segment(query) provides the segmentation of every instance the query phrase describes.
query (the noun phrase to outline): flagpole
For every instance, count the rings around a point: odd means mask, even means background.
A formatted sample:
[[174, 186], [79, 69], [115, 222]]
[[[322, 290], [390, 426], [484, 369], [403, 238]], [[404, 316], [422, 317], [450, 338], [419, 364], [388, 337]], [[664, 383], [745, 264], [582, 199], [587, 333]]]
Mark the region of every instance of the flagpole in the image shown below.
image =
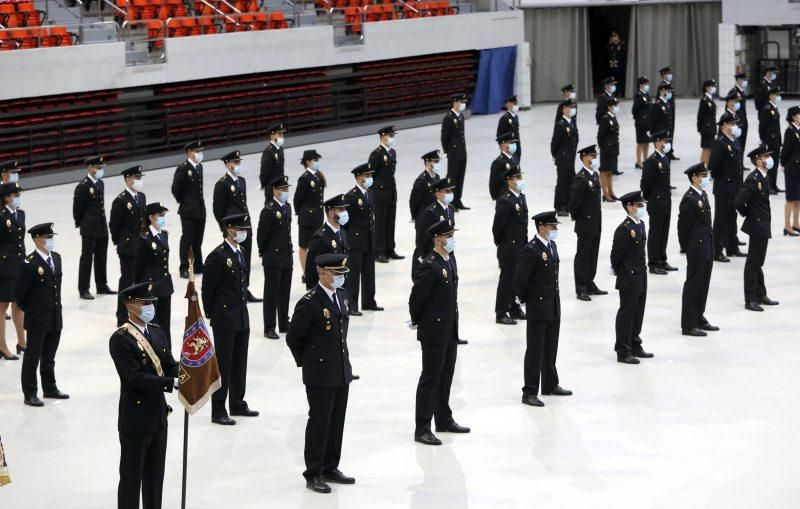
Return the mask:
[[[183, 446], [182, 465], [182, 484], [181, 505], [181, 509], [186, 509], [187, 470], [188, 456], [188, 441], [189, 415], [188, 411], [184, 408]], [[190, 246], [187, 258], [188, 264], [189, 282], [193, 284], [194, 282], [194, 269], [193, 271], [194, 256], [192, 248]]]

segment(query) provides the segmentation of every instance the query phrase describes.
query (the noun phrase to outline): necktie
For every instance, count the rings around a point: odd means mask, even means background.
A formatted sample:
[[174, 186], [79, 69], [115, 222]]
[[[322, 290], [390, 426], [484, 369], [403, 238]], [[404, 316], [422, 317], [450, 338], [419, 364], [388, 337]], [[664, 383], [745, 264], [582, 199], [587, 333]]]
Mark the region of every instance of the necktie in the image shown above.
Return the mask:
[[150, 330], [149, 332], [149, 328], [145, 327], [143, 333], [148, 342], [152, 344]]
[[337, 314], [341, 314], [341, 310], [338, 303], [337, 295], [335, 289], [334, 292], [332, 295], [332, 299], [335, 309], [336, 307], [337, 313]]
[[52, 259], [52, 257], [48, 257], [46, 261], [49, 266], [50, 267], [52, 272], [55, 273], [54, 265]]
[[165, 246], [166, 246], [166, 238], [164, 233], [163, 232], [159, 232], [158, 237], [159, 241]]
[[16, 222], [17, 218], [17, 214], [16, 209], [13, 213], [12, 211], [12, 217], [15, 222]]
[[241, 249], [240, 249], [236, 251], [237, 255], [237, 259], [241, 267], [244, 267], [244, 261], [242, 255]]
[[198, 173], [198, 175], [202, 176], [202, 164], [198, 164], [196, 167], [196, 169]]

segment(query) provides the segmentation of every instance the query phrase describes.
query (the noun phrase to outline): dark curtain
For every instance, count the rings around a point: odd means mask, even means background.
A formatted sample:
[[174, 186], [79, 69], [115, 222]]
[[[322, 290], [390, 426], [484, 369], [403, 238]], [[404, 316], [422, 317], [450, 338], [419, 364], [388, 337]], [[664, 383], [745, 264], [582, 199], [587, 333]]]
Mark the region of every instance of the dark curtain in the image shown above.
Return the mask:
[[505, 99], [513, 95], [516, 57], [516, 46], [480, 50], [477, 82], [471, 104], [471, 112], [477, 114], [492, 114], [501, 111], [505, 103]]
[[562, 99], [561, 87], [570, 82], [575, 83], [579, 101], [592, 100], [594, 96], [588, 16], [588, 7], [568, 7], [566, 8], [531, 8], [525, 10], [525, 25], [526, 39], [531, 45], [532, 73], [532, 100], [536, 102], [551, 101], [558, 101]]

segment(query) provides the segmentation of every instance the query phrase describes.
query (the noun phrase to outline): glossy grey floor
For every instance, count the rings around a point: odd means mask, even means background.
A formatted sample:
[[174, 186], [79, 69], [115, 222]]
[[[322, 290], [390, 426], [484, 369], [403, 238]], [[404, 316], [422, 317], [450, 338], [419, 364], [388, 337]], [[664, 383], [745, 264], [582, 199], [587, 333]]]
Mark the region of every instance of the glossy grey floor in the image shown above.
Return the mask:
[[[545, 408], [536, 409], [519, 404], [526, 327], [495, 325], [493, 307], [498, 271], [490, 231], [493, 209], [487, 190], [489, 164], [496, 154], [494, 139], [497, 115], [468, 119], [469, 163], [464, 201], [473, 209], [457, 214], [462, 330], [470, 345], [460, 348], [452, 398], [456, 419], [474, 430], [469, 435], [442, 435], [443, 447], [425, 447], [412, 442], [415, 387], [421, 359], [414, 333], [405, 327], [413, 235], [407, 204], [411, 183], [421, 168], [419, 155], [440, 146], [438, 125], [399, 133], [397, 250], [407, 258], [378, 267], [377, 300], [387, 311], [352, 319], [349, 339], [354, 370], [362, 376], [351, 388], [341, 470], [358, 478], [355, 486], [336, 486], [328, 496], [307, 492], [303, 482], [303, 437], [307, 406], [299, 374], [284, 342], [264, 339], [261, 305], [250, 305], [251, 330], [247, 400], [261, 415], [226, 428], [210, 424], [208, 406], [190, 421], [190, 507], [370, 508], [623, 507], [798, 507], [800, 494], [795, 465], [800, 443], [796, 429], [799, 352], [795, 320], [800, 302], [798, 266], [800, 239], [781, 237], [783, 196], [773, 197], [773, 234], [765, 269], [767, 288], [780, 305], [757, 314], [743, 309], [742, 259], [714, 266], [707, 318], [723, 330], [700, 340], [681, 336], [679, 318], [685, 262], [679, 255], [673, 218], [668, 257], [680, 270], [667, 276], [651, 276], [643, 336], [645, 347], [656, 356], [636, 367], [616, 364], [613, 349], [617, 295], [607, 267], [613, 229], [624, 217], [620, 204], [603, 204], [604, 224], [597, 284], [611, 293], [586, 304], [572, 294], [572, 264], [576, 240], [568, 220], [559, 239], [563, 315], [558, 366], [563, 386], [576, 392], [569, 398], [544, 397]], [[80, 302], [76, 288], [79, 237], [70, 220], [72, 185], [27, 192], [23, 197], [29, 224], [55, 220], [58, 249], [65, 263], [64, 300], [65, 329], [57, 359], [58, 383], [72, 398], [36, 409], [23, 406], [19, 385], [20, 362], [0, 362], [0, 428], [14, 483], [0, 490], [1, 507], [106, 509], [115, 505], [119, 447], [116, 432], [118, 381], [106, 346], [114, 328], [115, 297]], [[554, 104], [544, 104], [521, 114], [524, 158], [531, 212], [551, 209], [555, 172], [548, 155]], [[352, 187], [351, 168], [366, 159], [377, 138], [365, 137], [317, 145], [330, 184], [328, 196]], [[680, 100], [675, 149], [682, 159], [672, 166], [676, 205], [687, 185], [682, 170], [699, 158], [695, 100]], [[179, 507], [182, 415], [171, 416], [164, 506]], [[179, 222], [169, 190], [172, 168], [146, 173], [145, 190], [150, 201], [161, 200], [172, 209], [167, 221], [173, 233], [171, 266], [176, 273]], [[627, 101], [622, 111], [622, 176], [615, 180], [617, 195], [638, 188], [639, 172], [633, 169], [633, 128]], [[256, 187], [260, 153], [244, 158], [253, 215], [257, 216], [263, 200]], [[184, 280], [176, 279], [172, 331], [178, 337], [185, 312]], [[593, 104], [580, 105], [581, 146], [594, 142]], [[295, 183], [303, 146], [287, 149], [287, 172]], [[206, 162], [206, 198], [223, 167], [218, 160]], [[221, 240], [212, 221], [208, 223], [204, 248], [207, 252]], [[122, 188], [122, 178], [107, 179], [107, 204]], [[109, 251], [109, 282], [116, 288], [118, 269], [115, 252]], [[260, 294], [264, 275], [257, 258], [251, 285]], [[295, 265], [292, 304], [302, 295], [299, 268]], [[753, 125], [747, 147], [756, 145]], [[167, 400], [180, 410], [174, 393]]]

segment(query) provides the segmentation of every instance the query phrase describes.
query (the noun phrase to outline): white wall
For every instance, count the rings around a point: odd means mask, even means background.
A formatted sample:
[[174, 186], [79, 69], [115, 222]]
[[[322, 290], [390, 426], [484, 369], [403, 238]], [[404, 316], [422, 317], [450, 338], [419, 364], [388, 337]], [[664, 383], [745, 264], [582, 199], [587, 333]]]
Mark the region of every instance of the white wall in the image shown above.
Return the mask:
[[69, 47], [0, 52], [0, 100], [96, 90], [123, 88], [234, 75], [345, 64], [456, 51], [484, 49], [516, 45], [525, 41], [522, 11], [504, 11], [364, 24], [365, 45], [337, 48], [333, 46], [332, 26], [324, 26], [279, 30], [200, 36], [167, 40], [167, 63], [133, 67], [125, 66], [124, 43], [110, 43]]
[[729, 24], [760, 26], [791, 24], [800, 24], [800, 3], [791, 3], [787, 0], [722, 0], [722, 23]]

